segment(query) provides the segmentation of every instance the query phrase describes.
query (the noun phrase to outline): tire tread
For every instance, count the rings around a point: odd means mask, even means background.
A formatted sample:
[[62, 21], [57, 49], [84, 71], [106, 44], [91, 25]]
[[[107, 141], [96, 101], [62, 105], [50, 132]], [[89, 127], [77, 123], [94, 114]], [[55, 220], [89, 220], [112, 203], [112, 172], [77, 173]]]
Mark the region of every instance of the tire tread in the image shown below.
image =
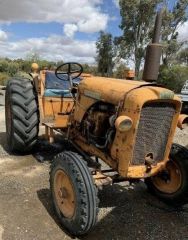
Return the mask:
[[[11, 115], [11, 130], [10, 137], [7, 133], [7, 138], [9, 145], [11, 151], [16, 152], [27, 152], [31, 150], [36, 142], [38, 137], [39, 125], [39, 117], [38, 102], [37, 95], [32, 84], [31, 80], [25, 78], [23, 79], [15, 78], [8, 81], [5, 100], [6, 104], [6, 108], [10, 107]], [[8, 128], [7, 121], [8, 121], [6, 118], [6, 125]], [[9, 101], [9, 104], [6, 103]]]

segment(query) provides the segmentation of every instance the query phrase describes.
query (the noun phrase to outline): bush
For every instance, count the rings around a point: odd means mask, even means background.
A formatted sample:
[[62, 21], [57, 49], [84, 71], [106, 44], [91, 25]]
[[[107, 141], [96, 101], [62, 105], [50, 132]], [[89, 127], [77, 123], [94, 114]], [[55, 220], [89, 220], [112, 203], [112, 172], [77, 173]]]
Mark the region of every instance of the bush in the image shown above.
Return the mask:
[[0, 73], [0, 85], [5, 86], [7, 82], [10, 77], [7, 73]]
[[8, 65], [7, 71], [10, 76], [14, 76], [18, 71], [19, 70], [19, 66], [18, 63], [14, 62], [10, 62]]
[[169, 89], [173, 90], [175, 93], [179, 93], [181, 90], [186, 80], [188, 80], [188, 67], [186, 66], [175, 65], [170, 67], [162, 66], [161, 65], [158, 81], [158, 83], [162, 84]]
[[7, 60], [5, 59], [0, 59], [0, 72], [7, 72], [8, 68], [8, 64], [9, 64]]
[[123, 64], [120, 64], [113, 73], [113, 77], [116, 78], [121, 79], [125, 79], [126, 78], [126, 74], [128, 70], [130, 70], [128, 67]]

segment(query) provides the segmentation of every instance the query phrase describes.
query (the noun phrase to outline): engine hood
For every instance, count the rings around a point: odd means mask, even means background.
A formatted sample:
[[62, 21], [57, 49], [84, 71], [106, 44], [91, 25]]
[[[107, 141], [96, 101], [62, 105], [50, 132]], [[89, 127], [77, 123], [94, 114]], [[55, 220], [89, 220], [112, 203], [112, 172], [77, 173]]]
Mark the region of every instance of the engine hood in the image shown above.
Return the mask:
[[162, 92], [165, 99], [170, 99], [174, 98], [174, 94], [173, 92], [169, 90], [156, 85], [157, 84], [151, 84], [147, 82], [141, 81], [126, 80], [110, 78], [98, 77], [87, 77], [89, 78], [84, 78], [79, 85], [79, 92], [87, 97], [117, 105], [119, 101], [123, 100], [128, 93], [129, 97], [132, 91], [132, 90], [142, 88], [146, 89], [155, 90], [156, 98], [160, 98], [161, 92]]

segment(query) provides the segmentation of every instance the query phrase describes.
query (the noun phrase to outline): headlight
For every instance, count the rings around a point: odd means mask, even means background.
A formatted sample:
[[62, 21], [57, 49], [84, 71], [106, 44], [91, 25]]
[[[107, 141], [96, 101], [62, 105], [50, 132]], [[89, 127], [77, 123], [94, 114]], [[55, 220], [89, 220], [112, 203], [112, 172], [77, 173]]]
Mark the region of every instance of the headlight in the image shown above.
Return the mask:
[[120, 132], [124, 132], [130, 130], [132, 126], [132, 119], [126, 116], [120, 116], [116, 119], [115, 124], [116, 129], [120, 131]]

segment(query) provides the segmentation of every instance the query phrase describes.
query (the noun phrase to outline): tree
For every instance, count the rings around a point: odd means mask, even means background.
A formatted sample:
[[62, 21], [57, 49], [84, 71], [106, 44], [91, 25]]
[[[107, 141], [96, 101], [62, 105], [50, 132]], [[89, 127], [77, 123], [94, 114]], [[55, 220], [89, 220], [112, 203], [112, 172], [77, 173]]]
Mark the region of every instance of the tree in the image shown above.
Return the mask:
[[162, 0], [119, 0], [120, 10], [120, 14], [122, 18], [120, 27], [123, 31], [123, 35], [119, 37], [115, 38], [115, 44], [119, 46], [119, 50], [118, 53], [120, 57], [124, 59], [128, 58], [134, 61], [135, 65], [135, 73], [136, 77], [138, 77], [141, 64], [144, 58], [146, 45], [149, 43], [151, 37], [151, 33], [153, 30], [155, 13], [158, 5]]
[[162, 65], [160, 68], [159, 78], [158, 79], [158, 83], [159, 83], [172, 90], [178, 93], [180, 92], [184, 84], [187, 79], [188, 73], [188, 68], [184, 66], [180, 66], [176, 65], [168, 66]]
[[179, 52], [179, 53], [177, 57], [177, 61], [181, 64], [183, 64], [187, 66], [188, 66], [188, 47], [187, 47], [183, 49]]
[[179, 41], [178, 40], [178, 27], [184, 23], [187, 19], [187, 15], [188, 1], [186, 0], [178, 0], [175, 4], [171, 11], [170, 9], [169, 11], [167, 4], [168, 6], [168, 2], [165, 1], [165, 5], [163, 17], [162, 32], [162, 39], [164, 47], [163, 49], [162, 56], [163, 64], [167, 66], [172, 63], [175, 60], [177, 53], [181, 48], [184, 44], [185, 40]]
[[83, 68], [83, 72], [86, 73], [94, 75], [97, 75], [97, 66], [93, 66], [86, 64], [82, 64]]
[[126, 78], [126, 72], [130, 69], [124, 64], [122, 63], [118, 66], [117, 66], [116, 70], [115, 70], [113, 75], [115, 78], [124, 79]]
[[62, 61], [57, 63], [57, 64], [54, 62], [46, 60], [41, 58], [39, 54], [36, 52], [31, 52], [27, 54], [26, 58], [22, 64], [22, 70], [28, 73], [29, 72], [31, 71], [31, 64], [34, 62], [36, 62], [39, 66], [40, 69], [42, 69], [46, 68], [52, 70], [58, 66], [56, 65], [59, 65], [63, 63]]
[[40, 61], [40, 57], [39, 53], [35, 52], [31, 52], [27, 54], [26, 59], [27, 60], [31, 62], [36, 62]]
[[98, 41], [96, 42], [97, 52], [97, 56], [96, 58], [98, 66], [98, 72], [103, 76], [110, 76], [112, 75], [113, 65], [113, 59], [114, 55], [113, 50], [113, 42], [112, 35], [108, 33], [103, 33], [105, 32], [101, 31], [100, 34]]

